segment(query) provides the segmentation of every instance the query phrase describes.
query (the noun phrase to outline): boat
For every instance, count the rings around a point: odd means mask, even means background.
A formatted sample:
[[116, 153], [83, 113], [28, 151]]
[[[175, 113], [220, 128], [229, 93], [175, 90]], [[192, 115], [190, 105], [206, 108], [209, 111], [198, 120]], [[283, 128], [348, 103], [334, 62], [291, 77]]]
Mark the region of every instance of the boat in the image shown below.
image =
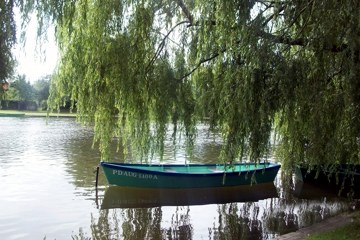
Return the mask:
[[301, 182], [314, 185], [323, 188], [323, 187], [333, 191], [336, 191], [338, 195], [343, 196], [349, 196], [359, 198], [360, 196], [359, 185], [360, 187], [360, 165], [354, 164], [334, 164], [334, 165], [326, 167], [322, 165], [313, 166], [312, 168], [305, 166], [297, 166], [295, 172], [296, 179]]
[[280, 164], [266, 162], [262, 163], [245, 163], [223, 164], [135, 164], [127, 163], [101, 162], [100, 164], [103, 170], [109, 184], [121, 186], [147, 188], [204, 188], [225, 187], [273, 182], [280, 168]]
[[110, 186], [106, 189], [101, 205], [101, 209], [128, 208], [149, 208], [167, 206], [187, 206], [213, 204], [222, 204], [238, 202], [255, 202], [266, 199], [279, 197], [275, 186], [273, 182], [270, 183], [268, 183], [249, 185], [245, 185], [230, 187], [206, 188], [176, 189], [146, 188], [137, 188], [118, 186]]

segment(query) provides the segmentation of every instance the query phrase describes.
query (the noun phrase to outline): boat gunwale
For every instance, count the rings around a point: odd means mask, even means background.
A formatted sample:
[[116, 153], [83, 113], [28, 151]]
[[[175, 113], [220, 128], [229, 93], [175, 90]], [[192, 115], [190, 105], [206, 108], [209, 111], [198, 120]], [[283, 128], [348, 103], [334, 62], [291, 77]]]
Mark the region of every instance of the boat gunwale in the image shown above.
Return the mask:
[[[103, 161], [100, 163], [102, 167], [114, 168], [120, 170], [126, 171], [137, 172], [147, 174], [165, 175], [174, 176], [174, 175], [179, 176], [205, 176], [203, 175], [210, 176], [218, 176], [226, 174], [227, 175], [238, 175], [242, 173], [249, 174], [253, 174], [258, 171], [262, 171], [269, 170], [278, 169], [282, 166], [279, 164], [267, 162], [258, 164], [263, 166], [256, 169], [252, 169], [240, 171], [226, 171], [220, 170], [217, 172], [200, 172], [196, 173], [190, 172], [162, 171], [156, 170], [150, 170], [138, 168], [132, 168], [134, 167], [147, 166], [152, 167], [150, 166], [159, 167], [184, 167], [188, 166], [193, 167], [212, 167], [223, 166], [226, 164], [186, 164], [188, 165], [180, 164], [135, 164], [127, 163], [105, 162]], [[255, 163], [236, 163], [232, 165], [245, 165], [243, 166], [250, 165], [255, 165]]]

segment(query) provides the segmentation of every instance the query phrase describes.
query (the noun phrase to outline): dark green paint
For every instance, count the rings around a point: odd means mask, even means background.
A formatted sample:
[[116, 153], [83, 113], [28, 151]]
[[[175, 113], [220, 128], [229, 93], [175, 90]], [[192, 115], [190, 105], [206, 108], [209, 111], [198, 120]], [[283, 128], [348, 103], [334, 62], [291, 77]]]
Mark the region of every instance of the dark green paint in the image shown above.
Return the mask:
[[280, 164], [264, 163], [258, 164], [252, 163], [236, 164], [232, 165], [212, 164], [191, 164], [187, 165], [159, 164], [152, 165], [144, 164], [130, 164], [116, 163], [100, 162], [109, 184], [123, 186], [149, 188], [195, 188], [224, 187], [231, 186], [248, 185], [256, 183], [260, 183], [273, 182], [280, 168]]

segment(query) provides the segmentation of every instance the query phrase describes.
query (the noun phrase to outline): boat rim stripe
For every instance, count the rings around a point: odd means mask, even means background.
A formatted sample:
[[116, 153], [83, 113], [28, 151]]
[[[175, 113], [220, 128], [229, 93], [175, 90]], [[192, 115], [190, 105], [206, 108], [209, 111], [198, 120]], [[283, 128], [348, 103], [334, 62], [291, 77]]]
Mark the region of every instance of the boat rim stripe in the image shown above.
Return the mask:
[[[143, 166], [144, 164], [131, 164], [123, 163], [105, 162], [101, 162], [101, 166], [103, 167], [121, 169], [119, 170], [138, 172], [143, 173], [147, 173], [147, 174], [151, 173], [159, 175], [183, 175], [187, 176], [194, 175], [192, 176], [211, 175], [239, 175], [239, 173], [245, 173], [247, 174], [252, 173], [258, 171], [267, 170], [280, 169], [281, 165], [279, 164], [267, 163], [270, 165], [267, 167], [245, 171], [241, 171], [227, 172], [223, 171], [219, 172], [187, 173], [177, 172], [168, 172], [155, 170], [135, 169], [130, 167], [133, 166]], [[150, 164], [146, 164], [148, 166], [185, 166], [180, 164], [176, 165], [172, 164], [160, 164], [154, 165]], [[218, 166], [223, 164], [189, 164], [192, 166]], [[235, 164], [238, 165], [246, 165], [246, 163], [238, 163], [240, 164]]]

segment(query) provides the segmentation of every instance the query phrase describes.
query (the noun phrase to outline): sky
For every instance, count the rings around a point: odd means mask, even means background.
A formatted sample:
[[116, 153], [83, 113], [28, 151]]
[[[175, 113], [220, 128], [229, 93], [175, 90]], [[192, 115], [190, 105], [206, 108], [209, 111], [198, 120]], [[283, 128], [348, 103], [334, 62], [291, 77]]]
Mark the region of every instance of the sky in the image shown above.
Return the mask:
[[[20, 38], [20, 31], [21, 33], [20, 25], [17, 26], [17, 35], [18, 42], [14, 48], [13, 52], [18, 64], [15, 70], [15, 75], [25, 75], [26, 81], [33, 83], [38, 80], [45, 76], [53, 73], [57, 63], [58, 59], [58, 52], [56, 44], [55, 45], [54, 29], [53, 27], [49, 28], [47, 35], [47, 42], [40, 44], [37, 43], [37, 38], [36, 34], [37, 30], [37, 22], [34, 16], [30, 22], [27, 28], [26, 33], [26, 39], [25, 43], [21, 43]], [[20, 24], [20, 19], [19, 17], [17, 23]]]

